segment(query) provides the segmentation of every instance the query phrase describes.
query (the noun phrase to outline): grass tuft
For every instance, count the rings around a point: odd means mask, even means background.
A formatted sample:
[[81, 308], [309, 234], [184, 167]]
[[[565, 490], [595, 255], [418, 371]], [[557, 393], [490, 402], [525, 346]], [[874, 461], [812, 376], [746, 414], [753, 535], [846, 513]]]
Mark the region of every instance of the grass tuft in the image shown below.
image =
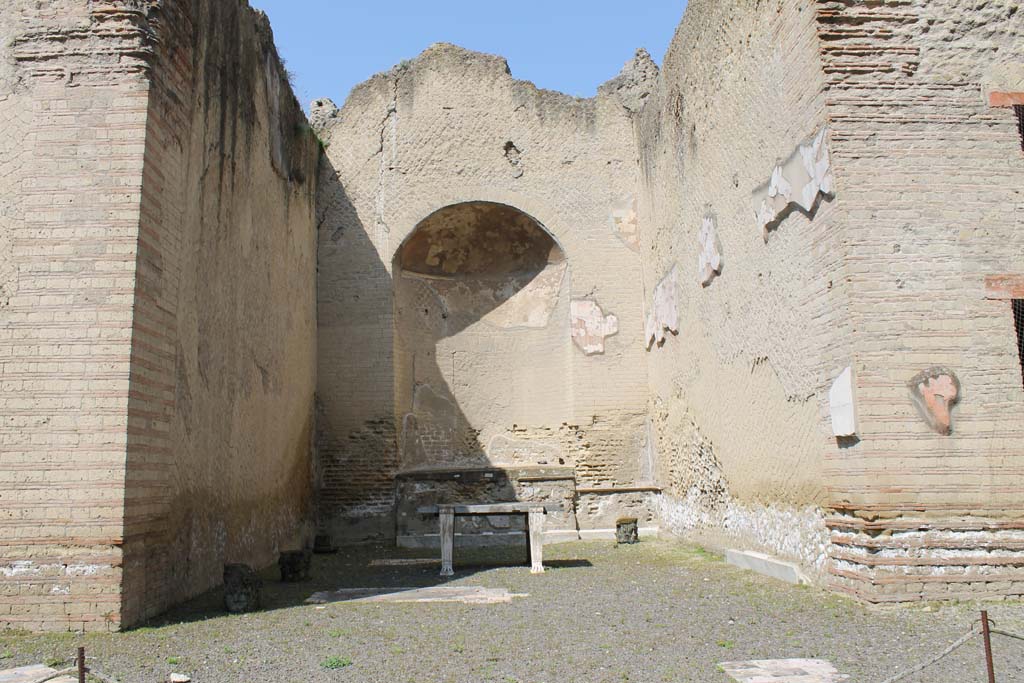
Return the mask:
[[341, 669], [352, 665], [352, 660], [346, 657], [334, 656], [330, 656], [323, 660], [319, 665], [323, 668], [332, 670]]

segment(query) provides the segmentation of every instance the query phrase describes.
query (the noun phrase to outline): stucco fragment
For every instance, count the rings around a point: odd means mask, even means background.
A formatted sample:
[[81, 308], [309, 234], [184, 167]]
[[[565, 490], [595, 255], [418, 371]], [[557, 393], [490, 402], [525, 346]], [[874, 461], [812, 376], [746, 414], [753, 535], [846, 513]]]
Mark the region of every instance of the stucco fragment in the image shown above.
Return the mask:
[[856, 408], [855, 403], [853, 373], [851, 367], [846, 367], [833, 383], [829, 392], [830, 411], [833, 435], [837, 437], [847, 437], [854, 436], [857, 431]]
[[573, 300], [570, 305], [571, 325], [571, 334], [574, 344], [587, 355], [603, 354], [605, 350], [605, 338], [618, 333], [618, 318], [614, 315], [606, 315], [599, 305], [595, 302], [587, 300]]
[[678, 333], [678, 266], [674, 266], [671, 270], [661, 281], [655, 289], [645, 328], [646, 348], [650, 349], [655, 342], [660, 346], [665, 342], [666, 336], [665, 332]]
[[757, 223], [763, 234], [763, 238], [767, 242], [770, 229], [794, 204], [804, 211], [810, 213], [814, 207], [819, 194], [834, 195], [834, 185], [829, 148], [827, 142], [827, 127], [823, 127], [811, 141], [800, 145], [789, 158], [775, 166], [769, 182], [755, 190], [753, 197], [753, 207]]
[[709, 214], [703, 218], [702, 225], [699, 235], [698, 280], [703, 287], [708, 286], [717, 275], [721, 274], [722, 264], [721, 247], [717, 232], [717, 221], [713, 215]]
[[610, 214], [613, 230], [622, 241], [633, 250], [639, 250], [639, 233], [637, 207], [637, 201], [635, 197], [630, 195], [623, 198], [612, 206]]
[[914, 376], [909, 383], [912, 399], [919, 412], [931, 428], [941, 435], [949, 435], [952, 431], [952, 408], [960, 400], [961, 388], [959, 380], [953, 370], [940, 366], [935, 366], [922, 371]]

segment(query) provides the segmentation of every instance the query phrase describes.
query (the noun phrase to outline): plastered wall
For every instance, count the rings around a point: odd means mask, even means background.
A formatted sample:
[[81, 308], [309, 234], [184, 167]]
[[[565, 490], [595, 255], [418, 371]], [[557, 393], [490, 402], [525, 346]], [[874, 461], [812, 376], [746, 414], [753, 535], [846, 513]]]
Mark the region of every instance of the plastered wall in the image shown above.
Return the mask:
[[818, 192], [810, 211], [790, 209], [773, 218], [766, 233], [753, 211], [778, 165], [783, 167], [828, 124], [815, 12], [802, 1], [720, 3], [697, 0], [691, 2], [666, 56], [657, 88], [637, 121], [637, 138], [641, 153], [642, 187], [639, 215], [647, 309], [657, 333], [646, 355], [650, 380], [651, 445], [665, 491], [659, 504], [663, 526], [673, 531], [715, 533], [723, 543], [740, 543], [795, 559], [811, 569], [824, 569], [827, 540], [823, 509], [827, 499], [826, 456], [837, 449], [828, 427], [827, 389], [834, 373], [849, 363], [851, 354], [841, 226], [834, 199]]
[[151, 31], [144, 13], [115, 3], [72, 1], [42, 3], [13, 0], [0, 7], [0, 256], [0, 625], [24, 629], [95, 630], [116, 626], [120, 622], [126, 433], [135, 264], [148, 91], [146, 74], [152, 53]]
[[[637, 174], [628, 107], [637, 79], [606, 89], [594, 100], [578, 100], [513, 79], [503, 59], [438, 44], [414, 60], [356, 87], [341, 110], [325, 99], [313, 103], [312, 118], [328, 149], [321, 175], [318, 312], [321, 499], [321, 524], [343, 538], [394, 536], [395, 475], [407, 467], [399, 450], [410, 413], [434, 411], [450, 415], [473, 436], [476, 465], [574, 465], [578, 485], [633, 486], [638, 477], [646, 398], [646, 369], [643, 362], [640, 257], [631, 241]], [[416, 342], [415, 292], [396, 304], [393, 293], [413, 286], [392, 269], [395, 253], [417, 226], [440, 209], [470, 201], [510, 206], [538, 223], [557, 242], [567, 264], [561, 280], [549, 286], [550, 319], [536, 327], [510, 325], [512, 299], [453, 337]], [[573, 342], [571, 305], [576, 300], [596, 302], [604, 315], [617, 316], [617, 334], [602, 335], [604, 351], [589, 354]], [[425, 461], [412, 457], [408, 466], [437, 468], [461, 459], [438, 457]], [[434, 300], [423, 323], [443, 312]]]
[[[781, 2], [690, 3], [638, 130], [644, 182], [639, 223], [648, 291], [652, 432], [665, 493], [658, 504], [663, 526], [796, 559], [834, 588], [875, 602], [1020, 594], [1021, 359], [1011, 300], [1019, 297], [1022, 156], [1016, 116], [1010, 107], [1019, 89], [1021, 16], [1014, 2], [967, 8], [955, 2]], [[830, 388], [848, 366], [851, 389], [835, 398], [843, 431], [833, 433]]]

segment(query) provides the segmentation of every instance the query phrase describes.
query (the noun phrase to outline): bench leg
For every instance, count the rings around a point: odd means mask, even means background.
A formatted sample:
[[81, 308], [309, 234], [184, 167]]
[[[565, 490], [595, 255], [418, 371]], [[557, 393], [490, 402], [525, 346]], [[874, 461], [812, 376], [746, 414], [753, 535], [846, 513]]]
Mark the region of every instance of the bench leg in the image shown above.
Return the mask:
[[454, 511], [451, 509], [446, 509], [442, 508], [439, 513], [439, 526], [441, 546], [441, 576], [454, 576], [453, 563], [454, 533]]
[[544, 569], [542, 560], [545, 511], [543, 507], [531, 508], [528, 513], [529, 542], [530, 546], [531, 569], [531, 573], [543, 573]]

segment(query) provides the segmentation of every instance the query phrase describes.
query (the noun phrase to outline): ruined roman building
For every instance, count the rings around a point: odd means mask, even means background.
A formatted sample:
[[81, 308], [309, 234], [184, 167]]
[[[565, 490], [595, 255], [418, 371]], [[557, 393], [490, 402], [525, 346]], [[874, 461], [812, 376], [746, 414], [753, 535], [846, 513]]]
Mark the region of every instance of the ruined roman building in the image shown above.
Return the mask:
[[[578, 99], [516, 80], [504, 60], [442, 43], [355, 88], [344, 103], [315, 100], [307, 120], [289, 85], [266, 18], [238, 0], [4, 0], [0, 19], [0, 628], [99, 630], [130, 627], [220, 583], [226, 562], [261, 566], [323, 534], [342, 547], [370, 541], [436, 547], [437, 521], [416, 509], [437, 502], [550, 501], [566, 506], [549, 521], [547, 541], [609, 538], [619, 517], [636, 517], [643, 535], [675, 535], [795, 561], [812, 582], [871, 603], [1024, 596], [1024, 14], [1012, 0], [692, 0], [660, 68], [643, 50], [590, 99]], [[460, 524], [459, 544], [524, 543], [520, 520], [494, 516]]]

